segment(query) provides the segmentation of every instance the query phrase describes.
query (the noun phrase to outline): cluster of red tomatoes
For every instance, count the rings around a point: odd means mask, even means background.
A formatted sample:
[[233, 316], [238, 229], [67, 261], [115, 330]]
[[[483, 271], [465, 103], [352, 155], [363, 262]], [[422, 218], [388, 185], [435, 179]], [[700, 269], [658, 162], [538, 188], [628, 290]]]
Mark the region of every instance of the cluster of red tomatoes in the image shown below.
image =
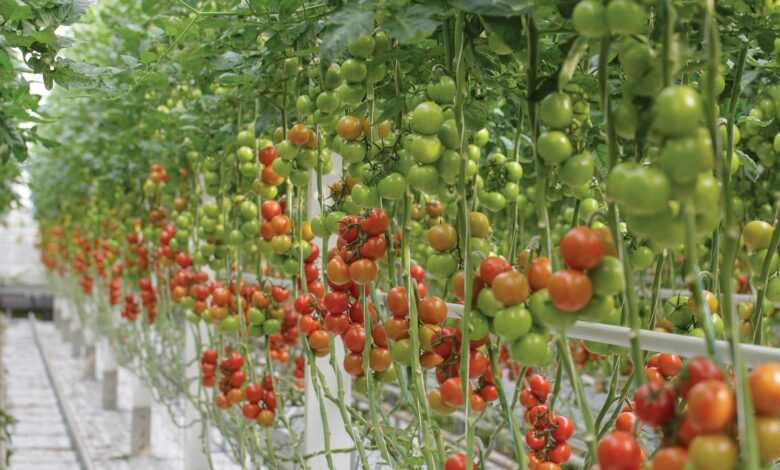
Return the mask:
[[[218, 408], [222, 409], [226, 409], [233, 405], [237, 404], [246, 397], [243, 387], [246, 380], [246, 374], [242, 369], [245, 361], [243, 356], [238, 351], [232, 350], [231, 346], [226, 346], [225, 351], [226, 357], [219, 361], [218, 367], [216, 366], [218, 358], [218, 352], [214, 349], [209, 349], [204, 352], [201, 359], [201, 366], [205, 387], [213, 387], [217, 382], [217, 369], [221, 376], [218, 383], [219, 388], [219, 392], [215, 397], [215, 403]], [[206, 377], [210, 377], [207, 382]]]
[[[628, 470], [641, 468], [644, 454], [634, 435], [637, 418], [643, 424], [659, 430], [663, 434], [662, 447], [653, 455], [652, 470], [681, 470], [689, 468], [700, 470], [737, 468], [739, 449], [735, 436], [736, 398], [720, 367], [709, 358], [699, 357], [682, 366], [678, 357], [671, 355], [655, 355], [648, 363], [648, 368], [656, 370], [660, 378], [653, 379], [636, 390], [633, 402], [633, 413], [624, 410], [618, 418], [616, 429], [599, 442], [598, 451], [600, 470]], [[766, 363], [751, 371], [749, 382], [754, 407], [757, 413], [755, 426], [761, 458], [764, 463], [770, 463], [780, 457], [780, 363]], [[674, 382], [663, 380], [676, 376]]]
[[382, 208], [373, 208], [365, 216], [348, 215], [344, 216], [339, 223], [337, 247], [330, 253], [326, 271], [328, 280], [333, 288], [337, 290], [353, 283], [360, 285], [366, 285], [377, 280], [379, 269], [376, 261], [385, 256], [386, 250], [385, 232], [389, 226], [389, 219]]
[[273, 381], [270, 375], [265, 375], [261, 384], [253, 383], [246, 386], [245, 391], [246, 402], [242, 405], [242, 413], [245, 418], [250, 420], [254, 420], [260, 425], [264, 427], [270, 427], [273, 423], [275, 417], [276, 403], [276, 396]]
[[525, 440], [531, 451], [529, 455], [530, 466], [531, 470], [549, 470], [560, 469], [559, 465], [569, 461], [572, 451], [567, 441], [574, 433], [574, 424], [572, 420], [564, 416], [554, 414], [546, 403], [550, 395], [551, 387], [549, 381], [540, 374], [528, 371], [525, 380], [527, 385], [522, 388], [519, 397], [521, 403], [525, 409], [525, 420], [531, 427], [525, 435]]
[[137, 319], [139, 312], [139, 307], [136, 301], [134, 296], [131, 294], [126, 294], [124, 300], [124, 304], [123, 308], [121, 312], [121, 316], [129, 321], [133, 322]]
[[[137, 231], [132, 231], [126, 235], [126, 240], [129, 246], [124, 262], [128, 267], [132, 267], [136, 266], [142, 270], [148, 269], [149, 263], [148, 250], [144, 245], [141, 233]], [[136, 220], [136, 225], [140, 225], [140, 220]]]
[[175, 262], [179, 267], [184, 268], [192, 266], [193, 260], [188, 254], [183, 251], [177, 250], [171, 247], [171, 242], [176, 235], [177, 229], [174, 224], [166, 224], [161, 231], [159, 239], [161, 244], [162, 245], [156, 248], [156, 256], [164, 263], [170, 265]]
[[109, 301], [112, 306], [118, 305], [121, 297], [121, 283], [122, 267], [120, 263], [112, 267], [112, 273], [111, 280], [108, 285]]
[[292, 371], [293, 376], [296, 380], [295, 384], [298, 389], [304, 389], [305, 367], [305, 356], [297, 356], [294, 361], [295, 365], [295, 369]]
[[147, 318], [150, 323], [154, 323], [157, 313], [157, 294], [150, 278], [143, 278], [138, 281], [138, 286], [140, 290], [141, 301], [147, 313]]

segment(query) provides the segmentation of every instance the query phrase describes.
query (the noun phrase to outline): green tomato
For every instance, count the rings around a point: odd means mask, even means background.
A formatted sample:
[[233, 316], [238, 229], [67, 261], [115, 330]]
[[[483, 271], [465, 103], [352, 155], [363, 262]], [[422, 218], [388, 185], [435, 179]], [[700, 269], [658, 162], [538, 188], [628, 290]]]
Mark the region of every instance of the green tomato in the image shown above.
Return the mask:
[[510, 181], [505, 184], [501, 191], [506, 200], [511, 201], [515, 201], [520, 194], [520, 189], [518, 184]]
[[592, 282], [593, 292], [598, 295], [605, 296], [610, 296], [622, 292], [625, 288], [625, 282], [623, 268], [622, 264], [619, 259], [611, 256], [605, 256], [602, 260], [601, 264], [589, 272], [589, 276]]
[[411, 115], [411, 126], [414, 131], [420, 134], [429, 135], [438, 133], [444, 121], [444, 115], [440, 106], [432, 101], [425, 101], [416, 106]]
[[477, 298], [477, 306], [482, 313], [490, 317], [495, 317], [499, 310], [503, 309], [505, 307], [503, 303], [496, 298], [492, 290], [493, 289], [485, 288], [479, 291]]
[[403, 338], [393, 342], [391, 348], [391, 353], [393, 360], [398, 362], [404, 365], [411, 365], [412, 351], [411, 340], [408, 338]]
[[638, 272], [647, 269], [651, 266], [655, 256], [653, 252], [649, 247], [645, 246], [640, 246], [635, 249], [630, 255], [630, 263], [633, 270]]
[[434, 135], [429, 135], [411, 134], [404, 141], [404, 149], [408, 151], [417, 162], [423, 164], [431, 164], [436, 162], [440, 157], [443, 151], [443, 146], [438, 136]]
[[537, 150], [541, 158], [548, 164], [558, 164], [569, 158], [573, 152], [573, 147], [567, 135], [559, 131], [544, 132], [538, 139], [537, 144]]
[[355, 38], [347, 43], [347, 49], [352, 56], [365, 59], [370, 57], [373, 55], [375, 48], [375, 40], [369, 33], [364, 33]]
[[271, 164], [272, 168], [276, 173], [282, 177], [289, 177], [292, 171], [292, 166], [290, 162], [281, 158], [277, 158]]
[[351, 193], [354, 203], [363, 208], [370, 208], [378, 206], [378, 195], [376, 187], [369, 187], [358, 182], [352, 189]]
[[489, 131], [485, 128], [483, 128], [476, 132], [475, 132], [472, 139], [475, 145], [479, 147], [485, 147], [489, 141], [490, 135]]
[[460, 146], [460, 138], [455, 119], [448, 119], [443, 122], [438, 132], [438, 137], [445, 146], [450, 149], [458, 149]]
[[595, 165], [593, 156], [591, 152], [585, 151], [570, 158], [561, 166], [560, 176], [564, 183], [570, 186], [575, 187], [586, 185], [592, 180], [595, 169]]
[[766, 298], [773, 303], [780, 303], [780, 276], [776, 276], [771, 279], [768, 282], [766, 293]]
[[294, 170], [290, 176], [290, 180], [294, 186], [302, 187], [308, 185], [310, 175], [308, 170]]
[[437, 163], [437, 169], [442, 180], [449, 184], [455, 184], [460, 173], [461, 157], [456, 151], [447, 149], [443, 152], [441, 157]]
[[703, 118], [703, 110], [701, 100], [697, 91], [687, 85], [672, 85], [662, 90], [656, 98], [654, 109], [654, 127], [666, 137], [679, 137], [693, 134]]
[[300, 152], [296, 158], [296, 162], [299, 169], [308, 170], [312, 170], [316, 169], [318, 164], [319, 158], [317, 150], [311, 149], [305, 149]]
[[493, 321], [493, 328], [497, 335], [508, 341], [512, 341], [521, 337], [528, 333], [531, 329], [533, 322], [530, 311], [523, 306], [519, 304], [499, 310], [496, 314]]
[[553, 129], [565, 129], [571, 124], [573, 117], [573, 111], [571, 99], [567, 94], [560, 92], [549, 93], [541, 102], [539, 110], [539, 116], [543, 125]]
[[665, 318], [680, 329], [686, 329], [693, 321], [693, 315], [688, 306], [688, 297], [684, 296], [675, 296], [668, 298], [664, 306], [665, 312]]
[[483, 192], [480, 196], [480, 201], [484, 207], [493, 212], [498, 212], [504, 209], [507, 203], [506, 199], [502, 193], [494, 191], [487, 192]]
[[236, 154], [239, 161], [243, 163], [250, 162], [254, 162], [255, 158], [255, 151], [251, 148], [246, 146], [242, 146], [237, 150]]
[[227, 333], [234, 332], [238, 331], [240, 326], [239, 320], [237, 315], [230, 315], [220, 321], [219, 327], [220, 331]]
[[237, 136], [236, 143], [240, 146], [253, 147], [255, 143], [255, 137], [253, 129], [246, 129], [248, 130], [243, 130], [239, 132]]
[[310, 97], [306, 95], [300, 95], [296, 100], [296, 111], [299, 117], [305, 116], [311, 114], [313, 110], [313, 105], [312, 101]]
[[295, 159], [300, 148], [288, 140], [284, 140], [276, 144], [277, 155], [281, 158], [285, 160], [291, 161]]
[[414, 165], [409, 170], [407, 177], [407, 183], [413, 188], [428, 193], [434, 193], [437, 191], [439, 183], [439, 178], [437, 168], [432, 165]]
[[607, 23], [609, 29], [612, 34], [623, 35], [638, 35], [644, 33], [647, 27], [647, 14], [643, 6], [631, 0], [612, 0], [609, 4], [606, 11]]
[[367, 68], [365, 63], [360, 60], [351, 58], [344, 61], [341, 66], [341, 76], [349, 83], [357, 83], [362, 82], [366, 79], [367, 73]]
[[542, 289], [533, 293], [529, 300], [529, 307], [535, 323], [542, 324], [548, 327], [563, 330], [571, 326], [578, 319], [578, 315], [571, 313], [561, 311], [555, 307], [552, 303], [547, 289]]
[[328, 90], [333, 90], [339, 86], [342, 82], [341, 70], [338, 64], [332, 63], [328, 68], [325, 73], [323, 80], [323, 87]]
[[457, 269], [457, 262], [453, 255], [444, 253], [435, 253], [430, 255], [427, 259], [426, 267], [430, 275], [435, 278], [442, 279], [447, 279], [454, 274]]
[[613, 120], [615, 127], [616, 134], [620, 137], [627, 140], [633, 140], [635, 136], [638, 126], [638, 117], [636, 109], [630, 101], [624, 99], [619, 101], [613, 110]]
[[322, 112], [329, 114], [334, 112], [339, 109], [340, 103], [339, 97], [336, 93], [329, 91], [323, 91], [317, 96], [316, 103], [317, 109]]
[[515, 161], [507, 161], [504, 166], [506, 170], [506, 176], [509, 181], [516, 182], [520, 181], [523, 175], [523, 167], [519, 162]]
[[454, 79], [446, 75], [442, 75], [437, 83], [432, 83], [427, 85], [426, 90], [428, 97], [440, 104], [451, 104], [454, 102], [454, 98], [456, 94], [456, 85]]
[[609, 34], [609, 30], [607, 22], [607, 17], [605, 8], [600, 0], [582, 0], [577, 3], [572, 13], [572, 23], [576, 31], [581, 35], [588, 38], [601, 38]]
[[485, 337], [490, 331], [489, 318], [477, 311], [472, 311], [469, 317], [469, 323], [467, 327], [469, 330], [469, 337], [473, 339], [480, 339]]
[[612, 312], [616, 310], [613, 296], [604, 296], [594, 295], [589, 303], [578, 312], [579, 319], [595, 322], [605, 322], [612, 314]]
[[552, 349], [548, 345], [548, 341], [546, 336], [542, 334], [532, 332], [513, 342], [510, 347], [510, 356], [524, 365], [531, 367], [543, 367], [551, 363], [553, 358]]
[[247, 313], [247, 318], [251, 324], [256, 325], [262, 324], [265, 320], [265, 316], [262, 311], [255, 307], [251, 307]]
[[262, 324], [264, 333], [267, 335], [271, 335], [278, 334], [281, 330], [281, 324], [280, 320], [274, 319], [266, 319]]
[[400, 173], [393, 172], [382, 178], [378, 184], [378, 193], [382, 198], [390, 200], [401, 200], [406, 192], [406, 180]]

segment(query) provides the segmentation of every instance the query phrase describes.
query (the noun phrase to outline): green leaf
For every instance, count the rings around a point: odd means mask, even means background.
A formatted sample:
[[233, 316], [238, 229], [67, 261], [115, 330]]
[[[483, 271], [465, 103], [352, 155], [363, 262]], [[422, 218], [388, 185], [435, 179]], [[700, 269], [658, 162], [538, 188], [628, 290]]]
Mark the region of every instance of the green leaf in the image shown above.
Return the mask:
[[750, 156], [738, 149], [736, 149], [736, 156], [740, 159], [741, 167], [748, 178], [755, 183], [764, 172], [764, 167], [760, 164], [755, 162]]
[[363, 33], [371, 32], [374, 27], [374, 12], [356, 10], [353, 5], [343, 8], [328, 18], [330, 25], [326, 28], [321, 48], [322, 56], [327, 59], [332, 59], [345, 50], [350, 39], [358, 36]]
[[578, 36], [574, 43], [573, 43], [565, 60], [562, 65], [558, 78], [558, 89], [564, 89], [571, 79], [579, 63], [585, 55], [588, 49], [588, 40], [584, 37]]
[[221, 71], [230, 70], [235, 68], [239, 66], [243, 61], [243, 57], [239, 54], [232, 51], [227, 51], [220, 56], [215, 59], [212, 63], [212, 67], [217, 71]]
[[392, 16], [384, 25], [387, 32], [392, 38], [396, 39], [402, 44], [410, 44], [421, 40], [431, 35], [438, 27], [441, 23], [441, 19], [435, 18], [443, 16], [448, 12], [437, 5], [414, 4], [405, 10], [401, 14]]
[[14, 22], [33, 18], [32, 8], [19, 0], [0, 0], [0, 16], [6, 18], [8, 22]]
[[510, 17], [520, 16], [530, 12], [537, 4], [539, 0], [450, 0], [449, 3], [454, 7], [470, 13], [487, 16]]

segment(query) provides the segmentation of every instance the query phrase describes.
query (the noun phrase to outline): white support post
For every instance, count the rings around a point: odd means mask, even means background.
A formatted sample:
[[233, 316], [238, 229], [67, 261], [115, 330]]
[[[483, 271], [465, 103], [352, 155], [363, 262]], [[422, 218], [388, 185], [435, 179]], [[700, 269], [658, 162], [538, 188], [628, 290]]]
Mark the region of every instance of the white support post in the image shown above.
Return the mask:
[[86, 361], [85, 368], [85, 378], [91, 380], [99, 380], [97, 364], [97, 359], [96, 336], [95, 332], [89, 329], [84, 329], [85, 349], [85, 357]]
[[136, 456], [148, 454], [151, 448], [151, 408], [152, 396], [145, 383], [139, 377], [133, 376], [133, 403], [131, 425], [131, 447], [130, 451], [131, 455]]
[[[304, 441], [306, 455], [324, 450], [323, 424], [320, 409], [320, 404], [309, 373], [310, 367], [305, 367], [305, 430]], [[330, 434], [330, 448], [334, 449], [354, 447], [352, 440], [346, 430], [346, 426], [341, 417], [338, 406], [325, 398], [325, 408]], [[325, 381], [320, 385], [336, 397], [337, 393], [337, 380], [336, 373], [341, 374], [344, 387], [344, 395], [342, 399], [347, 403], [351, 403], [352, 399], [350, 378], [342, 370], [334, 371], [330, 365], [328, 357], [316, 358], [316, 368], [322, 372]], [[316, 174], [313, 174], [309, 182], [307, 206], [307, 212], [309, 219], [321, 214], [317, 196], [317, 185]], [[346, 469], [351, 468], [351, 453], [335, 453], [331, 455], [336, 469]], [[323, 175], [323, 183], [324, 197], [328, 198], [330, 185], [340, 178], [340, 171], [335, 170], [327, 175]], [[307, 461], [312, 469], [327, 468], [327, 462], [324, 454]], [[344, 348], [341, 341], [335, 341], [337, 364], [342, 364], [344, 356]], [[340, 155], [333, 154], [333, 168], [338, 169], [342, 168]], [[330, 240], [330, 246], [335, 245], [335, 240]], [[321, 250], [320, 239], [316, 239]]]
[[70, 337], [72, 341], [71, 350], [71, 356], [74, 358], [80, 358], [82, 351], [82, 347], [84, 343], [84, 337], [83, 326], [80, 321], [77, 315], [73, 315], [69, 324], [71, 331]]
[[116, 359], [107, 339], [103, 337], [98, 344], [98, 353], [100, 369], [102, 372], [102, 406], [104, 410], [118, 410], [118, 371]]
[[61, 333], [63, 341], [68, 342], [71, 340], [71, 335], [72, 329], [71, 324], [73, 316], [71, 310], [71, 304], [68, 300], [62, 303], [61, 316]]
[[[210, 451], [209, 430], [207, 416], [199, 411], [191, 401], [185, 399], [185, 422], [200, 421], [184, 429], [184, 468], [188, 470], [210, 470], [209, 458], [206, 452]], [[200, 368], [199, 353], [193, 328], [188, 326], [186, 330], [186, 339], [185, 360], [188, 364], [186, 374], [188, 379], [194, 379], [189, 386], [189, 392], [192, 397], [197, 397], [199, 392], [199, 380], [201, 373]], [[205, 337], [207, 333], [205, 324], [201, 323], [196, 327], [200, 329], [201, 337]]]

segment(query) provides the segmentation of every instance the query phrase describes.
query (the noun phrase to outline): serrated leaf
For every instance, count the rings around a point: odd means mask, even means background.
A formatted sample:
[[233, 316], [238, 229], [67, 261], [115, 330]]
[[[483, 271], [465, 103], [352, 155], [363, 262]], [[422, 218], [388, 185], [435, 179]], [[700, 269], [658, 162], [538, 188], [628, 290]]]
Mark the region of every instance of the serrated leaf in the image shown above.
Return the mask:
[[561, 67], [558, 77], [558, 90], [563, 89], [571, 79], [579, 63], [587, 52], [589, 43], [586, 37], [578, 36], [570, 48], [567, 56]]
[[754, 161], [750, 156], [738, 149], [735, 149], [736, 156], [732, 156], [732, 158], [736, 157], [740, 159], [741, 167], [746, 175], [752, 182], [756, 182], [763, 173], [765, 168], [760, 164]]
[[531, 12], [539, 0], [450, 0], [449, 3], [455, 8], [479, 15], [505, 17], [515, 17]]

